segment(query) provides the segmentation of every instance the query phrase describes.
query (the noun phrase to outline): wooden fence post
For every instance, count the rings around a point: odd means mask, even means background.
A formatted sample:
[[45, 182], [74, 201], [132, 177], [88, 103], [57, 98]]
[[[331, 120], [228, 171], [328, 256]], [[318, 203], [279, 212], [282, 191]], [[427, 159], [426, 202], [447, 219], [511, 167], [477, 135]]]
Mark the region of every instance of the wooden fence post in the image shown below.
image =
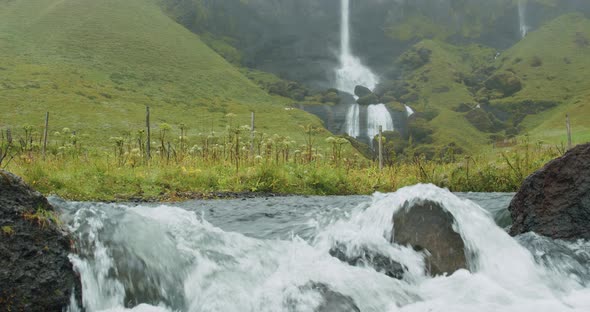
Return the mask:
[[255, 132], [255, 114], [253, 110], [251, 113], [251, 128], [250, 149], [250, 153], [251, 157], [254, 157], [254, 150]]
[[42, 152], [43, 156], [43, 160], [45, 160], [46, 156], [47, 143], [48, 139], [48, 128], [49, 112], [46, 112], [45, 120], [45, 124], [43, 142], [43, 150]]
[[568, 150], [572, 148], [572, 142], [571, 127], [570, 123], [569, 114], [566, 114], [566, 126], [567, 130], [568, 144]]
[[150, 119], [150, 110], [149, 106], [146, 106], [146, 119], [147, 135], [146, 154], [146, 159], [149, 160], [150, 160], [151, 156], [151, 138]]

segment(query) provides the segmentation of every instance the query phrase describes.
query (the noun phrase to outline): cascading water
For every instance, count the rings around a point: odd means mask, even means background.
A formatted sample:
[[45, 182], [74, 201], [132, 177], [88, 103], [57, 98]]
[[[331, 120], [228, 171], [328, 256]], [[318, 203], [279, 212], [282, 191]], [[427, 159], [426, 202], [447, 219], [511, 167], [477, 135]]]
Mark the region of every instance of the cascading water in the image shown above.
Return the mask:
[[350, 13], [350, 0], [341, 0], [341, 22], [340, 33], [341, 37], [340, 58], [340, 66], [336, 71], [336, 75], [337, 89], [353, 94], [354, 94], [354, 90], [357, 85], [362, 85], [372, 90], [375, 88], [378, 83], [378, 78], [372, 71], [361, 63], [360, 59], [352, 54], [350, 42], [350, 23], [349, 19]]
[[519, 25], [519, 29], [521, 37], [521, 38], [525, 38], [528, 33], [529, 27], [527, 26], [526, 15], [526, 7], [527, 5], [526, 0], [518, 0], [518, 5]]
[[[350, 0], [341, 0], [341, 22], [340, 33], [341, 37], [340, 58], [340, 67], [336, 69], [336, 88], [354, 95], [355, 86], [361, 85], [373, 90], [379, 82], [378, 77], [367, 67], [363, 65], [359, 58], [352, 54], [350, 40]], [[358, 138], [361, 134], [360, 123], [360, 105], [352, 102], [347, 114], [344, 128], [350, 136]], [[371, 123], [376, 119], [367, 114], [367, 123], [368, 127], [372, 127], [381, 125], [385, 131], [393, 131], [394, 127], [391, 115], [387, 109], [377, 108], [371, 108], [375, 105], [368, 105], [369, 112], [377, 110], [389, 117], [378, 118], [378, 120], [387, 122], [382, 124], [377, 124]], [[369, 140], [373, 139], [372, 133], [378, 131], [372, 128], [367, 128], [366, 132]]]
[[356, 138], [360, 136], [360, 105], [355, 103], [351, 105], [347, 112], [345, 125], [346, 133], [352, 137]]
[[415, 112], [414, 111], [410, 106], [406, 105], [404, 105], [406, 110], [407, 116], [408, 117], [412, 116]]
[[367, 134], [370, 139], [374, 138], [375, 136], [379, 134], [379, 126], [382, 126], [383, 131], [392, 131], [394, 128], [394, 124], [391, 116], [389, 112], [384, 104], [379, 104], [377, 105], [370, 105], [367, 109]]
[[[487, 204], [500, 205], [500, 209], [492, 207], [487, 211], [474, 203], [431, 185], [418, 185], [390, 194], [376, 194], [372, 197], [301, 197], [184, 203], [173, 206], [70, 203], [52, 199], [52, 203], [63, 211], [63, 220], [74, 233], [78, 252], [71, 256], [75, 269], [81, 274], [85, 311], [152, 311], [223, 312], [362, 311], [488, 311], [541, 312], [590, 311], [590, 241], [564, 242], [528, 234], [513, 238], [494, 223], [491, 213], [505, 210], [511, 196], [491, 194]], [[440, 202], [456, 221], [455, 228], [465, 242], [469, 270], [460, 270], [449, 276], [429, 277], [424, 274], [424, 254], [411, 248], [390, 243], [393, 214], [409, 202], [428, 199]], [[329, 251], [336, 246], [344, 246], [347, 253], [362, 250], [385, 255], [401, 264], [405, 272], [401, 280], [388, 277], [370, 264], [352, 266], [331, 256]], [[338, 309], [343, 300], [354, 302], [358, 309]]]

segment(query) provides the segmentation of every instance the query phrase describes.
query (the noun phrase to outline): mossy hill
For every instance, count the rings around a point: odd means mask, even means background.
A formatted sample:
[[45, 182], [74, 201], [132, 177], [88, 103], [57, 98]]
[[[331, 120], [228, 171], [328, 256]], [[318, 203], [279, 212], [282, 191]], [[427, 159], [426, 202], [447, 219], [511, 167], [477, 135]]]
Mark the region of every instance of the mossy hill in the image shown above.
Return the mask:
[[397, 59], [396, 63], [400, 69], [398, 78], [383, 82], [378, 89], [382, 101], [394, 103], [400, 102], [410, 106], [419, 113], [410, 119], [410, 136], [413, 125], [429, 135], [412, 138], [415, 142], [435, 149], [452, 144], [473, 152], [518, 136], [528, 136], [536, 141], [553, 144], [566, 142], [565, 115], [570, 114], [573, 130], [574, 142], [583, 143], [590, 137], [587, 120], [590, 116], [590, 104], [589, 100], [590, 81], [584, 78], [590, 64], [590, 20], [580, 14], [568, 14], [560, 17], [528, 35], [511, 48], [503, 52], [477, 44], [456, 46], [437, 40], [422, 40]]
[[290, 136], [297, 140], [304, 140], [300, 125], [321, 125], [316, 117], [298, 110], [285, 110], [285, 99], [271, 96], [202, 42], [200, 38], [169, 18], [154, 1], [128, 0], [124, 1], [58, 0], [18, 1], [0, 1], [0, 127], [19, 127], [32, 124], [34, 131], [40, 131], [46, 110], [50, 112], [50, 125], [52, 132], [66, 128], [88, 136], [91, 144], [106, 145], [109, 137], [143, 128], [145, 123], [145, 105], [152, 108], [152, 122], [155, 128], [161, 123], [168, 123], [175, 129], [181, 124], [185, 124], [191, 134], [224, 129], [229, 125], [246, 125], [250, 123], [250, 110], [257, 113], [258, 131]]

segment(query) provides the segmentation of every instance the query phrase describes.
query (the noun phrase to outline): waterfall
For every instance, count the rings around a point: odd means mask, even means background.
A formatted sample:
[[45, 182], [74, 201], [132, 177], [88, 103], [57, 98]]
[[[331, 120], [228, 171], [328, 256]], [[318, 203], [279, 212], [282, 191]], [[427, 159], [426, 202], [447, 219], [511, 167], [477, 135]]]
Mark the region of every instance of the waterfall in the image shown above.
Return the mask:
[[379, 132], [379, 126], [382, 126], [383, 131], [394, 131], [394, 125], [393, 120], [389, 112], [384, 104], [380, 104], [376, 105], [368, 105], [367, 116], [368, 119], [367, 124], [367, 133], [370, 140], [372, 140]]
[[[373, 90], [379, 82], [377, 75], [372, 72], [369, 68], [363, 65], [359, 58], [352, 54], [350, 40], [350, 0], [341, 0], [341, 28], [340, 67], [336, 69], [336, 88], [354, 95], [354, 90], [357, 85], [361, 85]], [[367, 136], [370, 141], [378, 131], [378, 127], [382, 126], [385, 131], [393, 131], [394, 127], [392, 117], [386, 106], [382, 104], [376, 105], [369, 105], [367, 109]], [[347, 112], [344, 128], [348, 134], [353, 137], [357, 138], [361, 135], [360, 108], [359, 104], [353, 103]]]
[[356, 137], [355, 138], [360, 136], [360, 126], [359, 122], [360, 116], [360, 105], [355, 103], [351, 105], [347, 112], [345, 125], [346, 133], [352, 137]]
[[519, 26], [519, 31], [522, 38], [526, 37], [527, 33], [528, 33], [529, 27], [527, 26], [526, 17], [526, 0], [519, 0], [518, 3]]
[[341, 25], [340, 29], [341, 35], [340, 60], [340, 66], [336, 71], [336, 88], [354, 95], [354, 90], [357, 85], [362, 85], [372, 90], [374, 89], [378, 82], [377, 76], [368, 68], [362, 64], [360, 60], [352, 54], [350, 44], [350, 25], [349, 16], [350, 0], [341, 0]]
[[407, 116], [408, 117], [412, 116], [415, 112], [414, 111], [410, 106], [406, 105], [404, 105], [406, 110]]

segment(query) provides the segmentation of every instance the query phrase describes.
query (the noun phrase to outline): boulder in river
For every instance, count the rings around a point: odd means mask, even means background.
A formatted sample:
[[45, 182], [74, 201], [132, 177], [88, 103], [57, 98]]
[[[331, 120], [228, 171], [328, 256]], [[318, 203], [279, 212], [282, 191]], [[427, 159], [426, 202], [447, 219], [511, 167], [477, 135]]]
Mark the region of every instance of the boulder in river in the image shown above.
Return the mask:
[[0, 170], [0, 306], [6, 311], [60, 311], [70, 303], [71, 294], [74, 290], [80, 303], [80, 281], [73, 269], [68, 257], [70, 250], [70, 237], [62, 228], [53, 207], [48, 203], [47, 199], [27, 185], [18, 177], [8, 172]]
[[575, 147], [563, 156], [552, 161], [526, 179], [510, 204], [509, 209], [513, 222], [510, 232], [511, 235], [517, 235], [531, 231], [541, 235], [557, 239], [590, 239], [590, 143]]
[[390, 277], [402, 280], [404, 272], [404, 267], [398, 262], [378, 252], [372, 251], [367, 248], [360, 249], [351, 256], [344, 244], [338, 244], [329, 250], [330, 255], [353, 266], [369, 266], [382, 273]]
[[428, 200], [421, 200], [410, 203], [406, 202], [402, 208], [394, 214], [393, 221], [392, 242], [402, 245], [409, 245], [418, 251], [427, 251], [426, 264], [428, 272], [432, 275], [440, 275], [444, 273], [451, 274], [460, 269], [467, 269], [467, 263], [465, 253], [465, 246], [461, 236], [453, 228], [455, 220], [451, 213], [445, 210], [441, 203]]

